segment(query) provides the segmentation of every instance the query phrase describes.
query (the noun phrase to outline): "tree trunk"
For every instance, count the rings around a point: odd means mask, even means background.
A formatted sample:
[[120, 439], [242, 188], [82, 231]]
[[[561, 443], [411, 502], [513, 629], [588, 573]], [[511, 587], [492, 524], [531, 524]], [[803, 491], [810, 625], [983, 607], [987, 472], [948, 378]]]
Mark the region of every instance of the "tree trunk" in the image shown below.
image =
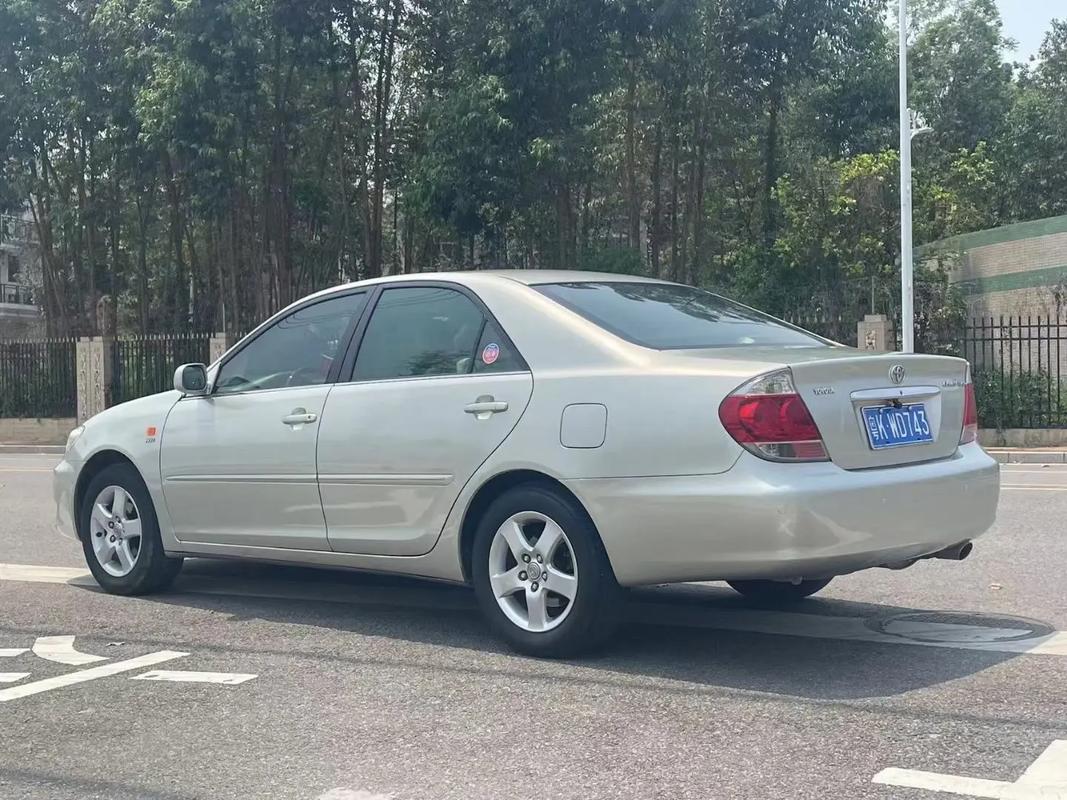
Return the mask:
[[662, 162], [663, 140], [662, 125], [657, 125], [651, 172], [652, 209], [649, 229], [650, 239], [650, 258], [653, 273], [660, 278], [668, 277], [661, 263], [661, 254], [663, 233], [662, 218]]
[[779, 174], [779, 118], [783, 102], [783, 92], [781, 72], [782, 68], [780, 61], [774, 65], [769, 90], [764, 160], [763, 213], [763, 231], [764, 247], [768, 252], [773, 247], [777, 233], [777, 205], [774, 194]]
[[631, 57], [628, 63], [628, 76], [626, 96], [625, 153], [625, 173], [627, 201], [629, 246], [640, 253], [640, 231], [641, 205], [637, 181], [636, 148], [636, 101], [637, 73], [635, 59]]

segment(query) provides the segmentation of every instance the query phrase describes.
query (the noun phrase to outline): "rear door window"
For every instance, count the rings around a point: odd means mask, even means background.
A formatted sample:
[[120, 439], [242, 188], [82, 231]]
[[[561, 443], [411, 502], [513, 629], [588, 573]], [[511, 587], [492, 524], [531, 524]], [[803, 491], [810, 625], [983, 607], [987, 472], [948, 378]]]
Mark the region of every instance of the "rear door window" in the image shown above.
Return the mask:
[[461, 292], [443, 287], [403, 287], [385, 289], [373, 311], [357, 355], [353, 378], [358, 381], [469, 374], [474, 366], [477, 346], [486, 319], [475, 303]]
[[645, 282], [576, 282], [533, 285], [533, 288], [615, 335], [642, 346], [657, 349], [693, 349], [746, 346], [791, 346], [808, 347], [829, 346], [825, 340], [720, 296], [698, 288], [672, 284]]

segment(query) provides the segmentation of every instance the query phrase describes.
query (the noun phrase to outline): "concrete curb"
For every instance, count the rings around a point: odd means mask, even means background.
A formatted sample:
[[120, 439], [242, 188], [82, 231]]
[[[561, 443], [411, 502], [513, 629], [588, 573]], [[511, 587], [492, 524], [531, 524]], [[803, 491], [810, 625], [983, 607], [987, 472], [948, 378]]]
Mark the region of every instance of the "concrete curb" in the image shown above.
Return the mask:
[[12, 444], [0, 444], [0, 456], [8, 454], [39, 454], [62, 455], [65, 451], [65, 445]]
[[1043, 449], [987, 448], [987, 452], [1001, 464], [1060, 464], [1067, 463], [1067, 450], [1055, 448]]

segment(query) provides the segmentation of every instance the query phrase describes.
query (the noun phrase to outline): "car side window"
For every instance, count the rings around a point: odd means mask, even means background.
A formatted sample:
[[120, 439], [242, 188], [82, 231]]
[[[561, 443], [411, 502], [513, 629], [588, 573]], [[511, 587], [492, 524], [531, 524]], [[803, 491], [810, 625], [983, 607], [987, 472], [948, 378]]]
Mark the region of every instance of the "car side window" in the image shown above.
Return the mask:
[[342, 357], [347, 332], [366, 304], [367, 294], [362, 292], [328, 299], [302, 308], [283, 318], [258, 336], [222, 366], [215, 384], [215, 394], [220, 394], [321, 384], [325, 382], [335, 359]]
[[491, 320], [487, 320], [477, 347], [473, 371], [478, 374], [523, 371], [527, 369], [526, 364], [496, 323]]
[[441, 287], [398, 287], [384, 290], [375, 307], [364, 334], [355, 363], [353, 380], [360, 381], [400, 378], [468, 374], [474, 366], [476, 350], [486, 319], [477, 305], [460, 291]]

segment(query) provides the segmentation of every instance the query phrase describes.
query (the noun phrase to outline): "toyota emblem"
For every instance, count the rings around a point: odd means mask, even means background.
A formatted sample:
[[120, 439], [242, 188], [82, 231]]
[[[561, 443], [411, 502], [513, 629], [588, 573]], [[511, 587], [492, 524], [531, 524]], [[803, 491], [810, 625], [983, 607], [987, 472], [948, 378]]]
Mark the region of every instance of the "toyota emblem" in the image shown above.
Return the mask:
[[898, 385], [903, 383], [906, 376], [906, 372], [903, 365], [898, 364], [891, 367], [889, 371], [889, 376], [893, 383]]

